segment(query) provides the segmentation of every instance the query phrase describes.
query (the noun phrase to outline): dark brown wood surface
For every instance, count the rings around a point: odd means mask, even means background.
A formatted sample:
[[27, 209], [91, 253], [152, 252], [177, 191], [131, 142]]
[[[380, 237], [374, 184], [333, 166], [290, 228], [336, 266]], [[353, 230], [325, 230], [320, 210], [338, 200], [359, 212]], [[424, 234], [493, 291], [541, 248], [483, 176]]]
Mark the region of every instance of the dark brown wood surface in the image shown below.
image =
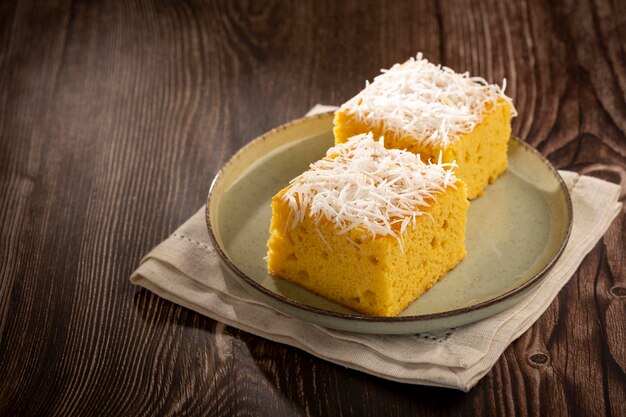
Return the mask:
[[0, 1], [0, 416], [104, 416], [229, 415], [287, 416], [540, 415], [626, 416], [626, 218], [624, 210], [541, 319], [506, 351], [491, 371], [470, 393], [393, 383], [324, 362], [306, 353], [229, 328], [130, 285], [128, 278], [143, 256], [203, 204], [211, 178], [235, 150], [261, 133], [301, 115], [316, 103], [339, 104], [354, 94], [381, 69], [421, 51], [431, 60], [499, 82], [505, 76], [519, 112], [513, 131], [536, 147], [558, 167], [626, 184], [626, 2], [622, 0], [515, 1], [477, 0], [368, 2], [356, 1], [148, 1]]

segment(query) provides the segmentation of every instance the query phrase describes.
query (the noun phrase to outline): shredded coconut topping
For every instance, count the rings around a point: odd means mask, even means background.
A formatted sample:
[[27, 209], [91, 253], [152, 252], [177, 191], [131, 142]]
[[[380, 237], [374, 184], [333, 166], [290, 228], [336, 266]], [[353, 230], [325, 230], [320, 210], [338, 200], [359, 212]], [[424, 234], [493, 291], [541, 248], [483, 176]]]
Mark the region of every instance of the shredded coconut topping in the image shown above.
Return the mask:
[[288, 221], [292, 229], [307, 216], [312, 217], [318, 226], [323, 219], [332, 223], [341, 235], [361, 226], [371, 237], [391, 235], [401, 242], [401, 235], [409, 226], [414, 225], [417, 217], [430, 214], [422, 209], [430, 206], [447, 187], [456, 187], [457, 180], [451, 168], [456, 167], [456, 163], [423, 163], [419, 156], [410, 152], [396, 149], [385, 149], [383, 137], [375, 142], [372, 133], [356, 135], [343, 143], [329, 149], [324, 158], [310, 165], [310, 169], [291, 181], [291, 185], [281, 198], [289, 204], [291, 211]]
[[366, 88], [341, 106], [341, 110], [356, 117], [360, 122], [377, 125], [384, 122], [386, 129], [401, 137], [414, 137], [418, 144], [435, 145], [445, 148], [456, 140], [461, 135], [472, 131], [483, 118], [486, 112], [502, 102], [508, 103], [513, 109], [513, 115], [516, 115], [511, 99], [504, 94], [507, 79], [503, 79], [503, 87], [489, 83], [482, 77], [470, 77], [468, 72], [461, 74], [455, 73], [452, 69], [431, 63], [419, 53], [415, 57], [402, 64], [395, 64], [390, 70], [381, 70], [382, 74], [376, 77], [372, 83], [366, 82]]

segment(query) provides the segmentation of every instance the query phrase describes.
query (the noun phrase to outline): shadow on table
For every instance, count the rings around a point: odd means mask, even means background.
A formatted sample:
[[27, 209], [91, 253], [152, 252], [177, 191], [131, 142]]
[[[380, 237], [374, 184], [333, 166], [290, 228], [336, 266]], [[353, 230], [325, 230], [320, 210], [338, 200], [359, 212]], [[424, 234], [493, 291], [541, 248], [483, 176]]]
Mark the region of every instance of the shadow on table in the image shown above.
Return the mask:
[[[456, 390], [405, 384], [389, 381], [325, 361], [296, 348], [267, 340], [237, 329], [227, 326], [163, 299], [142, 288], [133, 295], [133, 303], [146, 326], [163, 330], [160, 337], [178, 345], [176, 361], [169, 357], [162, 360], [170, 361], [171, 371], [175, 374], [187, 375], [195, 381], [194, 388], [208, 396], [216, 388], [216, 379], [220, 380], [219, 385], [236, 386], [237, 395], [253, 398], [259, 406], [269, 401], [286, 415], [358, 415], [362, 416], [401, 415], [460, 414], [468, 407], [473, 408], [471, 396]], [[283, 415], [278, 410], [276, 416]]]

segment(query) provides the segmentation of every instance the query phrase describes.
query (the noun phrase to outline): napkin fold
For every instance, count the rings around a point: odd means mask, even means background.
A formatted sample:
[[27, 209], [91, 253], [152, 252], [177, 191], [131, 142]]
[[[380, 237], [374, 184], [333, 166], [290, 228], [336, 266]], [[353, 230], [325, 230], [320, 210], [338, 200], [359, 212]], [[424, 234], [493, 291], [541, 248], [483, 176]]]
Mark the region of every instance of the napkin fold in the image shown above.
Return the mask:
[[[570, 191], [573, 205], [573, 227], [569, 242], [559, 260], [545, 278], [531, 290], [523, 300], [509, 309], [481, 321], [457, 328], [434, 333], [424, 333], [409, 335], [369, 335], [348, 333], [320, 327], [284, 314], [258, 301], [223, 271], [218, 255], [209, 240], [203, 207], [169, 237], [146, 255], [130, 279], [132, 283], [148, 289], [161, 297], [228, 325], [268, 339], [296, 347], [328, 361], [387, 379], [407, 383], [446, 387], [467, 391], [477, 383], [492, 367], [509, 344], [529, 328], [547, 308], [560, 290], [572, 276], [586, 255], [602, 237], [621, 208], [618, 198], [620, 186], [602, 180], [565, 171], [559, 171]], [[309, 114], [333, 110], [332, 106], [316, 106]]]

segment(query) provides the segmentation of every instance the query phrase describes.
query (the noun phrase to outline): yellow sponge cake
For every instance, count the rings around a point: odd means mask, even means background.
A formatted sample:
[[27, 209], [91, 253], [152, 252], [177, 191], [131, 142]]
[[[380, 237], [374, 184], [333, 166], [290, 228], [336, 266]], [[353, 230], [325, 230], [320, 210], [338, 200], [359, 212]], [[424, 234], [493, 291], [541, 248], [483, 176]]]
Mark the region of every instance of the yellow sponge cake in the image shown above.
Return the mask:
[[378, 316], [393, 316], [398, 314], [464, 258], [466, 253], [464, 241], [468, 204], [465, 184], [454, 176], [453, 164], [424, 163], [413, 153], [395, 149], [386, 149], [383, 140], [375, 141], [371, 133], [355, 136], [346, 142], [329, 149], [326, 157], [312, 164], [308, 170], [273, 197], [268, 256], [269, 273], [304, 287], [320, 295], [364, 314]]
[[451, 69], [432, 64], [418, 54], [416, 59], [412, 58], [403, 64], [397, 64], [379, 76], [363, 90], [340, 107], [335, 114], [334, 131], [336, 143], [340, 143], [357, 134], [372, 132], [376, 137], [384, 135], [387, 148], [405, 149], [418, 154], [425, 160], [437, 158], [442, 151], [442, 162], [458, 162], [456, 175], [467, 184], [468, 198], [472, 199], [483, 194], [483, 189], [507, 169], [507, 144], [511, 133], [510, 120], [516, 114], [510, 98], [504, 94], [504, 88], [488, 84], [484, 79], [456, 73]]

